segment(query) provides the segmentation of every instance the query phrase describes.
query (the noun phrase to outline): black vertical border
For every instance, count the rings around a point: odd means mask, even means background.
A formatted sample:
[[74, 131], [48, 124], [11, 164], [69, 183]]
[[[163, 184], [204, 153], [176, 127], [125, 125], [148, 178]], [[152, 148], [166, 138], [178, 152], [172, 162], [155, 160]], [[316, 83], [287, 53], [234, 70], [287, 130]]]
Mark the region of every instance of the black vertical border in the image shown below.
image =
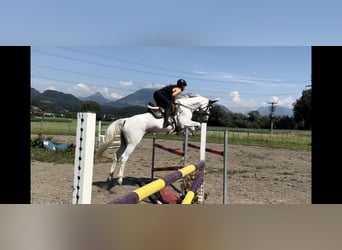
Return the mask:
[[342, 55], [342, 46], [312, 46], [312, 110], [313, 114], [312, 143], [312, 204], [342, 204], [342, 177], [341, 173], [342, 160], [340, 156], [342, 155], [341, 138], [341, 115], [342, 99], [341, 95]]
[[1, 56], [1, 80], [2, 96], [1, 100], [2, 104], [2, 140], [2, 164], [0, 187], [0, 204], [30, 204], [30, 70], [31, 50], [30, 46], [0, 46]]

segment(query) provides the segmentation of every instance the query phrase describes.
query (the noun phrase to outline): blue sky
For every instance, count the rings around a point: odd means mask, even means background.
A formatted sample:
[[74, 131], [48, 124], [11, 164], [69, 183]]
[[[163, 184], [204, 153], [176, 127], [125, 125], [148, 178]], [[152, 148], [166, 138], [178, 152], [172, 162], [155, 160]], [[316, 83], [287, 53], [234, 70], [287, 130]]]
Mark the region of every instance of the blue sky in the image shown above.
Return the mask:
[[[32, 78], [32, 85], [38, 89], [55, 88], [61, 91], [73, 91], [80, 95], [85, 94], [80, 90], [73, 90], [77, 84], [86, 83], [109, 88], [107, 92], [117, 97], [129, 94], [131, 90], [151, 84], [155, 86], [174, 82], [180, 75], [190, 81], [188, 91], [204, 93], [212, 97], [220, 96], [221, 102], [234, 109], [256, 106], [276, 98], [288, 108], [310, 81], [310, 46], [321, 45], [342, 45], [341, 20], [342, 1], [336, 0], [317, 1], [299, 0], [277, 1], [271, 0], [247, 1], [205, 0], [201, 1], [187, 0], [162, 1], [158, 0], [135, 1], [131, 0], [123, 1], [102, 0], [94, 1], [58, 1], [34, 0], [30, 1], [6, 0], [1, 2], [0, 15], [0, 45], [28, 45], [35, 49], [32, 53], [32, 72], [37, 76], [45, 79], [47, 85], [43, 85], [44, 79]], [[82, 49], [94, 55], [59, 48], [55, 46], [62, 46]], [[79, 59], [62, 60], [61, 55]], [[88, 60], [94, 62], [87, 65], [79, 60]], [[150, 74], [137, 73], [139, 70], [154, 73]], [[130, 70], [118, 70], [119, 66]], [[48, 77], [59, 81], [47, 81]], [[211, 80], [211, 85], [203, 79]], [[248, 48], [239, 49], [240, 45]], [[78, 75], [69, 71], [77, 71]], [[202, 76], [200, 72], [207, 74]]]
[[27, 1], [19, 0], [2, 0], [0, 11], [0, 44], [11, 45], [110, 45], [253, 45], [341, 45], [342, 39], [341, 25], [342, 21], [342, 2], [338, 0], [312, 1], [306, 0], [288, 0], [284, 1], [266, 0], [253, 1], [241, 0], [237, 1], [215, 0], [179, 0], [169, 1], [151, 0], [137, 1], [129, 0], [123, 1], [101, 0], [96, 1], [36, 0]]
[[212, 99], [220, 98], [219, 103], [225, 106], [233, 112], [244, 112], [256, 109], [261, 106], [268, 106], [267, 102], [276, 102], [282, 106], [292, 108], [292, 103], [296, 101], [311, 82], [311, 46], [305, 46], [97, 46], [31, 46], [31, 86], [41, 92], [47, 89], [52, 89], [84, 97], [99, 92], [108, 99], [116, 100], [143, 88], [159, 88], [168, 84], [175, 84], [178, 78], [184, 78], [188, 83], [185, 93], [197, 93]]

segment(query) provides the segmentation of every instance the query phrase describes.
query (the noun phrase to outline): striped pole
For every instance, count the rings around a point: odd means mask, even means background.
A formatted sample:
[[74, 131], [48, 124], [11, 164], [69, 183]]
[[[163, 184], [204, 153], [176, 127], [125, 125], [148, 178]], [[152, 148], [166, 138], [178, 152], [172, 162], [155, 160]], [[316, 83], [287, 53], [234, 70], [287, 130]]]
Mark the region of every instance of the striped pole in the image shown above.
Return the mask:
[[[183, 151], [178, 149], [173, 149], [167, 146], [164, 146], [160, 144], [156, 143], [156, 133], [153, 134], [152, 159], [151, 175], [151, 179], [154, 179], [154, 172], [158, 171], [162, 171], [177, 170], [185, 166], [186, 166], [188, 157], [187, 151], [188, 147], [187, 148], [188, 140], [188, 130], [189, 129], [185, 128], [186, 129], [185, 131], [183, 147]], [[179, 166], [159, 167], [155, 167], [155, 149], [156, 147], [161, 149], [178, 155], [183, 156], [183, 166]]]
[[156, 147], [172, 153], [182, 156], [184, 156], [184, 151], [182, 150], [170, 148], [171, 147], [166, 146], [156, 143], [154, 143], [155, 148]]
[[178, 170], [184, 167], [185, 166], [178, 165], [180, 166], [172, 166], [160, 167], [156, 167], [155, 166], [154, 171], [167, 171]]
[[191, 164], [183, 168], [164, 177], [158, 179], [146, 185], [131, 192], [126, 195], [112, 201], [107, 204], [136, 204], [141, 201], [153, 194], [161, 190], [167, 186], [180, 179], [194, 172], [194, 171], [204, 169], [205, 162], [200, 160], [197, 164]]
[[201, 171], [199, 171], [197, 175], [191, 186], [189, 191], [187, 193], [182, 202], [182, 204], [191, 204], [196, 194], [198, 189], [202, 183], [203, 182], [204, 172], [202, 169]]
[[[228, 130], [225, 130], [224, 133], [224, 150], [218, 150], [209, 148], [205, 148], [205, 151], [211, 153], [223, 156], [223, 204], [227, 204], [227, 184], [228, 164]], [[188, 146], [193, 148], [200, 149], [201, 149], [201, 146], [195, 145], [197, 144], [188, 143]]]
[[156, 133], [154, 133], [153, 136], [152, 152], [152, 160], [151, 175], [151, 179], [154, 179], [155, 163], [155, 148], [154, 144], [155, 146], [156, 137]]
[[[208, 152], [223, 156], [224, 155], [224, 151], [214, 149], [208, 148], [206, 148], [205, 151]], [[188, 143], [188, 146], [193, 148], [200, 149], [200, 146], [190, 143]]]

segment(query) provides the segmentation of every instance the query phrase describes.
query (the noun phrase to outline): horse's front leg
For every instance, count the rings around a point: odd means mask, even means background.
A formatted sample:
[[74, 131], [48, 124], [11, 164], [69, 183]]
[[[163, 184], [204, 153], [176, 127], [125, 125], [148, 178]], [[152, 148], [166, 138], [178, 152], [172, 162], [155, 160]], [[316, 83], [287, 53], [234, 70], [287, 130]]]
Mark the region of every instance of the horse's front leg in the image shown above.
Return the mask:
[[189, 127], [187, 128], [191, 131], [190, 132], [193, 136], [200, 130], [201, 124], [198, 122], [192, 121], [190, 121], [184, 124], [185, 127]]
[[194, 137], [200, 129], [200, 126], [196, 126], [192, 128], [194, 129], [191, 130], [191, 133]]

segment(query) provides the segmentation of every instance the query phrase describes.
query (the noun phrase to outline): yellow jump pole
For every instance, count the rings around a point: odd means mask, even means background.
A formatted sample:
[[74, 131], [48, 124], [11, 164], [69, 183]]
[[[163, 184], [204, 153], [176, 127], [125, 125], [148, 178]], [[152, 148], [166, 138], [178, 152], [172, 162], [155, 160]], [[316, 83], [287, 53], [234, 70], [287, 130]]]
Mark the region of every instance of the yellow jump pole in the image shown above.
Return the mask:
[[174, 182], [194, 172], [194, 171], [204, 169], [205, 161], [200, 161], [196, 164], [191, 164], [170, 174], [166, 176], [156, 180], [123, 196], [108, 203], [109, 204], [136, 204], [140, 201], [157, 192]]

